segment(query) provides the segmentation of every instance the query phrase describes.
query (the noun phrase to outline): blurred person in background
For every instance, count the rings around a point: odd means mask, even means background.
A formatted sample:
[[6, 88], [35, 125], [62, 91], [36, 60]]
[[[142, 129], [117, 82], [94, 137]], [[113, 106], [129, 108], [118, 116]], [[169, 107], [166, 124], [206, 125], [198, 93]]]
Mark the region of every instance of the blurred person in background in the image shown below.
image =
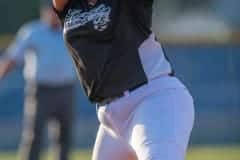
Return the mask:
[[15, 40], [6, 51], [5, 55], [0, 63], [0, 79], [2, 79], [17, 65], [23, 63], [25, 58], [24, 74], [26, 81], [26, 93], [24, 117], [24, 124], [22, 140], [19, 157], [20, 160], [38, 160], [40, 157], [40, 151], [43, 140], [44, 128], [49, 120], [54, 120], [58, 130], [57, 131], [54, 138], [56, 143], [57, 159], [62, 160], [67, 160], [68, 156], [71, 138], [71, 133], [73, 121], [73, 106], [74, 88], [76, 77], [74, 67], [65, 47], [58, 19], [52, 9], [50, 1], [42, 1], [40, 9], [40, 19], [29, 23], [23, 26], [18, 33]]

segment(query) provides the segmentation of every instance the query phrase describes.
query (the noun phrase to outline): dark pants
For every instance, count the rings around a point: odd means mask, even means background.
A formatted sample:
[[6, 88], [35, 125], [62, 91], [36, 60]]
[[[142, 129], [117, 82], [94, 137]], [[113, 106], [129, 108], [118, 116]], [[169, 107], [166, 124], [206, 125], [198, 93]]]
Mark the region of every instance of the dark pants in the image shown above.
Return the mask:
[[32, 85], [26, 89], [25, 111], [24, 114], [24, 124], [22, 141], [20, 149], [20, 160], [40, 160], [40, 155], [41, 147], [43, 140], [44, 129], [47, 125], [49, 120], [54, 120], [58, 126], [58, 130], [54, 135], [56, 150], [58, 160], [67, 160], [68, 156], [71, 138], [71, 133], [73, 118], [73, 86], [53, 87], [43, 86], [39, 85], [35, 86]]

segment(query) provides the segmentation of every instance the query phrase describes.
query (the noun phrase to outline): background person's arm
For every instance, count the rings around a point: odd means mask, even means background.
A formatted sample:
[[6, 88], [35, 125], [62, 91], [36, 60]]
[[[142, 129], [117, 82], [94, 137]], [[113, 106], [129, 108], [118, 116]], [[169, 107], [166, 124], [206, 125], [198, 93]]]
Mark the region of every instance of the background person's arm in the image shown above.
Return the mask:
[[4, 78], [15, 66], [16, 65], [16, 61], [9, 59], [5, 60], [0, 60], [0, 80]]
[[29, 25], [24, 25], [19, 31], [15, 39], [11, 44], [6, 50], [6, 52], [0, 60], [0, 80], [4, 78], [17, 64], [22, 64], [24, 61], [24, 55], [27, 49], [30, 48], [30, 47], [33, 42], [33, 28], [34, 28], [32, 24], [27, 24]]

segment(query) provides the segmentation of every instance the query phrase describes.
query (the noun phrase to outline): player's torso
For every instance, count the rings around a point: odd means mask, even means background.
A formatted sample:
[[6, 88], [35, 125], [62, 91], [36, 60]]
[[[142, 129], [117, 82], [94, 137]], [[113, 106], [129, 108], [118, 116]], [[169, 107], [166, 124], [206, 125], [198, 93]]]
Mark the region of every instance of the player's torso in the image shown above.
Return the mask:
[[[81, 81], [88, 95], [92, 101], [100, 101], [105, 98], [111, 96], [117, 96], [124, 91], [144, 83], [148, 82], [148, 73], [144, 72], [146, 67], [140, 54], [140, 48], [145, 41], [151, 37], [151, 29], [152, 1], [143, 0], [139, 1], [117, 0], [99, 0], [95, 5], [91, 7], [84, 1], [76, 1], [71, 3], [63, 22], [65, 38], [71, 51], [81, 78]], [[155, 55], [160, 54], [160, 58], [163, 57], [161, 47], [159, 47], [159, 53], [156, 50], [157, 47], [155, 46]], [[150, 65], [158, 72], [158, 70], [154, 64]], [[157, 57], [150, 54], [155, 62]], [[169, 70], [169, 66], [165, 65], [167, 73]], [[145, 56], [149, 62], [151, 58]], [[159, 59], [158, 63], [161, 61], [163, 59]], [[160, 67], [161, 64], [155, 64]]]

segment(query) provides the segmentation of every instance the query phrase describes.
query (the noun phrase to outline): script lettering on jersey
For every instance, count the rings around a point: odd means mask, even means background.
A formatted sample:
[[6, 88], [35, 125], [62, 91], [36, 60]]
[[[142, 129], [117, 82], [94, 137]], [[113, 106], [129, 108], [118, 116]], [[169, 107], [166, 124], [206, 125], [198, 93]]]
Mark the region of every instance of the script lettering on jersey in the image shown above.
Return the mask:
[[64, 28], [67, 30], [75, 29], [75, 28], [86, 25], [87, 23], [92, 22], [93, 26], [94, 29], [98, 31], [104, 31], [108, 26], [109, 21], [110, 23], [110, 17], [111, 7], [104, 5], [106, 4], [102, 4], [94, 8], [87, 12], [83, 12], [82, 10], [76, 9], [69, 9], [69, 10], [65, 18]]

